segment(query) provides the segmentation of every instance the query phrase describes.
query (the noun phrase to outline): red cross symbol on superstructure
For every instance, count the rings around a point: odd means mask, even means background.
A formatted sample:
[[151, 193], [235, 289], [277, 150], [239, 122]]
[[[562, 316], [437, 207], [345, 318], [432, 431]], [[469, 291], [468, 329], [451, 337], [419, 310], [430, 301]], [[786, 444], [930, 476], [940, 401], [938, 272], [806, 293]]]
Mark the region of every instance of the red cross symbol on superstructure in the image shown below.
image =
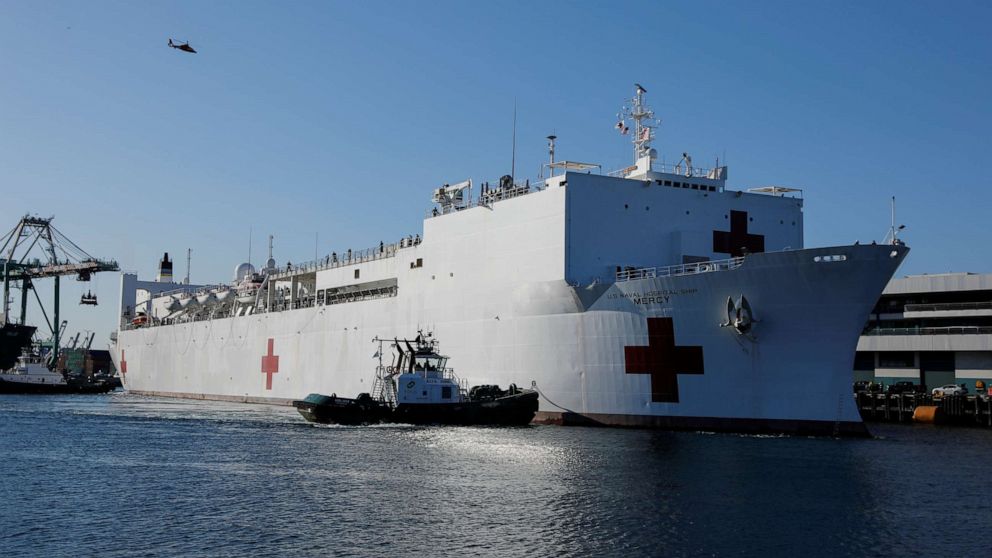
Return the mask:
[[121, 368], [121, 374], [126, 377], [127, 369], [127, 362], [125, 359], [125, 350], [124, 352], [122, 349], [120, 358]]
[[272, 375], [279, 372], [279, 357], [274, 354], [274, 339], [270, 338], [268, 340], [268, 349], [267, 354], [261, 357], [261, 369], [262, 373], [267, 375], [266, 380], [266, 390], [272, 390]]
[[730, 211], [730, 231], [713, 231], [713, 253], [727, 253], [734, 257], [743, 256], [745, 248], [750, 253], [764, 252], [764, 235], [748, 234], [748, 214], [744, 211]]
[[651, 374], [651, 382], [652, 402], [679, 403], [678, 374], [704, 374], [702, 346], [675, 346], [673, 318], [647, 318], [649, 346], [625, 346], [626, 374]]

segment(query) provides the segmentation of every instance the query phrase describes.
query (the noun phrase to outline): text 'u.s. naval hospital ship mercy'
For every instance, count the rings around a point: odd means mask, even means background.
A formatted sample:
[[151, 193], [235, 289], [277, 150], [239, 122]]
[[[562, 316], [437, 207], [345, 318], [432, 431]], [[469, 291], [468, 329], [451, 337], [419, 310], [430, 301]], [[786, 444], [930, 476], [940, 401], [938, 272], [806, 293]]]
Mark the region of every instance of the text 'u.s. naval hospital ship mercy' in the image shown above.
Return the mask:
[[739, 191], [726, 190], [727, 168], [696, 169], [686, 155], [674, 168], [658, 164], [652, 144], [657, 122], [645, 103], [645, 89], [639, 86], [624, 108], [616, 128], [634, 140], [634, 165], [606, 175], [591, 173], [599, 166], [554, 159], [554, 136], [550, 136], [550, 177], [538, 182], [516, 182], [509, 175], [472, 198], [470, 181], [437, 189], [420, 236], [354, 253], [334, 254], [314, 262], [277, 268], [271, 255], [262, 270], [242, 263], [232, 285], [198, 286], [173, 282], [167, 257], [157, 281], [139, 281], [134, 273], [122, 275], [121, 323], [113, 353], [127, 389], [141, 394], [287, 404], [312, 392], [354, 394], [371, 389], [372, 338], [408, 337], [424, 326], [431, 327], [463, 378], [473, 383], [535, 383], [543, 396], [537, 421], [733, 431], [856, 434], [865, 432], [850, 392], [855, 345], [870, 310], [909, 249], [901, 243], [804, 249], [801, 191], [777, 186]]

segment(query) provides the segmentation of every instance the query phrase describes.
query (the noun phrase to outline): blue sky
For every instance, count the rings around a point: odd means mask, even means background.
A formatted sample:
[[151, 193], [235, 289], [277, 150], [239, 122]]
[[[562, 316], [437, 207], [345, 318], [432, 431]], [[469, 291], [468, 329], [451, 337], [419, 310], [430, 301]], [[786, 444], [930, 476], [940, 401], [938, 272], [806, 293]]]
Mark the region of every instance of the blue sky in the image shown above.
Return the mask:
[[[56, 216], [56, 226], [93, 255], [118, 258], [122, 267], [150, 277], [163, 250], [182, 257], [193, 247], [193, 282], [225, 282], [247, 254], [249, 229], [254, 229], [255, 261], [262, 260], [266, 234], [274, 234], [278, 261], [312, 259], [316, 234], [321, 254], [374, 245], [420, 231], [432, 187], [445, 182], [493, 179], [509, 170], [512, 105], [518, 107], [517, 176], [535, 176], [545, 157], [544, 135], [558, 133], [560, 157], [618, 167], [629, 162], [629, 144], [612, 129], [617, 108], [639, 81], [663, 121], [656, 147], [670, 162], [686, 150], [701, 164], [726, 154], [732, 189], [770, 184], [798, 186], [806, 192], [806, 246], [880, 240], [888, 228], [890, 195], [898, 198], [898, 220], [908, 226], [903, 237], [914, 249], [899, 273], [991, 272], [988, 221], [992, 65], [991, 4], [976, 2], [389, 2], [2, 2], [0, 6], [0, 195], [0, 225], [6, 232], [25, 212]], [[117, 279], [107, 274], [95, 284], [102, 302], [96, 309], [76, 306], [83, 287], [70, 280], [63, 299], [71, 330], [96, 329], [100, 346], [115, 322]], [[189, 40], [199, 53], [192, 56], [166, 47], [167, 38]]]

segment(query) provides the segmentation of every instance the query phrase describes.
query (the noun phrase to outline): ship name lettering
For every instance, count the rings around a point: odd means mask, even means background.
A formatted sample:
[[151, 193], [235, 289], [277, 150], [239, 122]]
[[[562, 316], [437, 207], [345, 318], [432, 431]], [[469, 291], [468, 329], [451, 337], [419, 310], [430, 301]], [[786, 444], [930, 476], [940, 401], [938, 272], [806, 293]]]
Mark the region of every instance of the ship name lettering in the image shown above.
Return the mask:
[[683, 289], [667, 289], [651, 291], [643, 293], [627, 293], [623, 292], [610, 294], [609, 299], [630, 299], [633, 303], [641, 305], [648, 304], [666, 304], [671, 302], [671, 296], [678, 296], [691, 295], [698, 292], [698, 289], [692, 288], [687, 288]]

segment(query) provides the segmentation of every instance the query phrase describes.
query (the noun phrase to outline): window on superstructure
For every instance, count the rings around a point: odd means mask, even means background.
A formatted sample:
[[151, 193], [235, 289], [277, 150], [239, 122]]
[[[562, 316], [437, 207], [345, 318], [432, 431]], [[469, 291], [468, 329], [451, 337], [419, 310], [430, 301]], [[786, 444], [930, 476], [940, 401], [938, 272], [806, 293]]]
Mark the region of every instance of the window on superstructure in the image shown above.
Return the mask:
[[441, 395], [442, 399], [450, 399], [451, 397], [451, 387], [449, 386], [444, 386], [441, 390]]
[[875, 370], [875, 352], [857, 351], [854, 362], [854, 370]]
[[911, 368], [915, 366], [915, 356], [913, 352], [898, 351], [900, 352], [878, 352], [879, 359], [878, 363], [880, 368]]
[[354, 272], [354, 278], [357, 279], [360, 277], [360, 271], [359, 269], [355, 269]]

